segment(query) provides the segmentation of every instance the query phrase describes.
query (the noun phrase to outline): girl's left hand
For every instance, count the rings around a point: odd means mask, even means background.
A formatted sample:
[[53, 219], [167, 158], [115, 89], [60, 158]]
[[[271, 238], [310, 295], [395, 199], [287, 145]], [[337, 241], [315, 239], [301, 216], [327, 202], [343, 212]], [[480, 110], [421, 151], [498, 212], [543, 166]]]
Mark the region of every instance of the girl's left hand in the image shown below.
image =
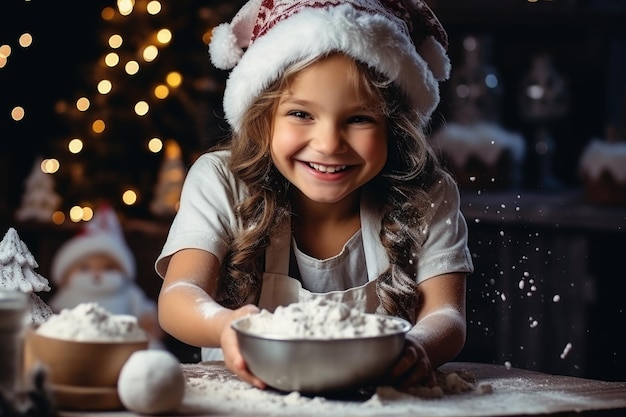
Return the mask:
[[384, 382], [402, 391], [421, 386], [426, 386], [431, 387], [436, 385], [436, 379], [434, 370], [422, 344], [415, 340], [407, 337], [404, 348], [400, 357], [386, 378]]
[[240, 351], [236, 333], [229, 325], [238, 318], [244, 317], [250, 314], [259, 312], [257, 306], [247, 305], [235, 310], [228, 312], [228, 319], [220, 337], [220, 341], [224, 356], [224, 360], [226, 367], [238, 376], [242, 380], [260, 389], [266, 389], [266, 384], [250, 372], [244, 359]]

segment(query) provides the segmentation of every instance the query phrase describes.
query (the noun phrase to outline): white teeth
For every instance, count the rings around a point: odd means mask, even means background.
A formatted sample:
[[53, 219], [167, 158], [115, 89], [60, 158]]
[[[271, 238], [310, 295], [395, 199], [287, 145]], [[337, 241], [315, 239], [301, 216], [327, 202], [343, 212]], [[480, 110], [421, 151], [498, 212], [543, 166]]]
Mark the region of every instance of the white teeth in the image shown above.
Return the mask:
[[330, 166], [322, 165], [314, 163], [309, 163], [309, 166], [320, 172], [327, 173], [333, 173], [341, 171], [345, 169], [347, 165], [335, 166]]

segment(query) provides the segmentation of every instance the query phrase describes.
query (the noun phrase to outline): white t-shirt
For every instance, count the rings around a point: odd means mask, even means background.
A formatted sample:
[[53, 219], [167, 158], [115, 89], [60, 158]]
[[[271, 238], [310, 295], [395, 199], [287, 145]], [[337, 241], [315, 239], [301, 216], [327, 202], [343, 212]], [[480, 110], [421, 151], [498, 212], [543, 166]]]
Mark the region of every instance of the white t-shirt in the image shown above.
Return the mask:
[[[229, 249], [229, 244], [240, 227], [233, 208], [246, 197], [247, 190], [244, 184], [235, 179], [227, 166], [228, 151], [205, 153], [197, 159], [188, 172], [182, 191], [179, 210], [171, 226], [167, 239], [155, 265], [156, 271], [162, 278], [165, 274], [170, 257], [177, 251], [187, 248], [201, 249], [212, 253], [222, 262]], [[463, 273], [473, 273], [473, 265], [467, 245], [467, 226], [459, 208], [459, 193], [456, 185], [450, 177], [446, 176], [430, 189], [433, 210], [427, 228], [421, 232], [425, 234], [425, 241], [420, 251], [416, 256], [418, 267], [417, 283], [441, 274], [458, 272]], [[371, 280], [384, 271], [388, 263], [385, 252], [378, 238], [378, 230], [363, 230], [346, 243], [344, 250], [348, 249], [353, 256], [345, 257], [346, 263], [341, 267], [345, 274], [357, 280], [348, 285], [353, 285], [365, 280]], [[327, 269], [328, 262], [337, 262], [337, 256], [324, 260], [307, 259], [309, 265], [319, 263], [320, 269]], [[362, 228], [372, 228], [380, 223], [376, 221], [362, 221]], [[363, 259], [377, 266], [373, 269], [368, 264], [366, 272], [362, 262], [355, 262], [354, 259]], [[304, 274], [316, 273], [312, 269], [299, 264], [300, 272]], [[313, 281], [315, 277], [306, 276], [301, 280], [306, 289], [306, 281]], [[323, 285], [311, 289], [318, 293], [324, 290]], [[298, 253], [299, 263], [307, 257]], [[327, 291], [336, 290], [336, 282]], [[376, 242], [363, 242], [369, 238]]]

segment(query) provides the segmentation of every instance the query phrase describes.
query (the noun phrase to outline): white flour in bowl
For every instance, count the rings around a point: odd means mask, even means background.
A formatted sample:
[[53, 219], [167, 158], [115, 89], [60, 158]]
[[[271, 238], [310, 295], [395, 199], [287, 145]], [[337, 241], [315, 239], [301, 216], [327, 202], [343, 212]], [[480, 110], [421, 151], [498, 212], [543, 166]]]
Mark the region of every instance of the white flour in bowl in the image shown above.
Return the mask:
[[58, 314], [54, 314], [37, 328], [37, 333], [49, 337], [60, 339], [82, 341], [142, 341], [147, 339], [147, 335], [140, 327], [135, 316], [127, 315], [117, 315], [111, 313], [96, 303], [82, 303], [71, 309], [64, 309]]
[[396, 318], [372, 314], [367, 314], [340, 303], [321, 298], [317, 298], [310, 301], [295, 303], [285, 306], [280, 306], [272, 313], [264, 309], [260, 313], [249, 316], [249, 326], [248, 331], [255, 334], [277, 336], [293, 338], [321, 339], [330, 339], [368, 337], [397, 333], [403, 331], [405, 323]]

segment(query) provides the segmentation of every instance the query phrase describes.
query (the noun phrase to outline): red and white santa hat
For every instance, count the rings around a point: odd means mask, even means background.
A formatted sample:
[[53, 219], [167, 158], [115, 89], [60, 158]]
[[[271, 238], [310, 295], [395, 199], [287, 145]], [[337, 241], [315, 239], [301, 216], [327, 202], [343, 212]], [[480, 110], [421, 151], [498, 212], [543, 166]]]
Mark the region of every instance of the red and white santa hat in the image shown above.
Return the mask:
[[232, 69], [225, 88], [223, 105], [226, 118], [235, 132], [241, 129], [244, 113], [259, 94], [280, 76], [290, 64], [336, 51], [344, 53], [372, 67], [399, 86], [423, 116], [422, 123], [427, 122], [439, 102], [439, 82], [448, 79], [450, 72], [450, 63], [447, 53], [447, 35], [431, 9], [421, 0], [250, 0], [243, 6], [230, 23], [223, 23], [214, 29], [209, 49], [212, 64], [221, 69]]
[[94, 254], [107, 254], [117, 261], [126, 277], [135, 280], [136, 266], [134, 257], [124, 238], [123, 232], [116, 213], [110, 205], [104, 204], [99, 207], [90, 221], [86, 223], [81, 232], [63, 244], [54, 256], [51, 267], [51, 277], [54, 283], [61, 285], [69, 269], [83, 257]]

